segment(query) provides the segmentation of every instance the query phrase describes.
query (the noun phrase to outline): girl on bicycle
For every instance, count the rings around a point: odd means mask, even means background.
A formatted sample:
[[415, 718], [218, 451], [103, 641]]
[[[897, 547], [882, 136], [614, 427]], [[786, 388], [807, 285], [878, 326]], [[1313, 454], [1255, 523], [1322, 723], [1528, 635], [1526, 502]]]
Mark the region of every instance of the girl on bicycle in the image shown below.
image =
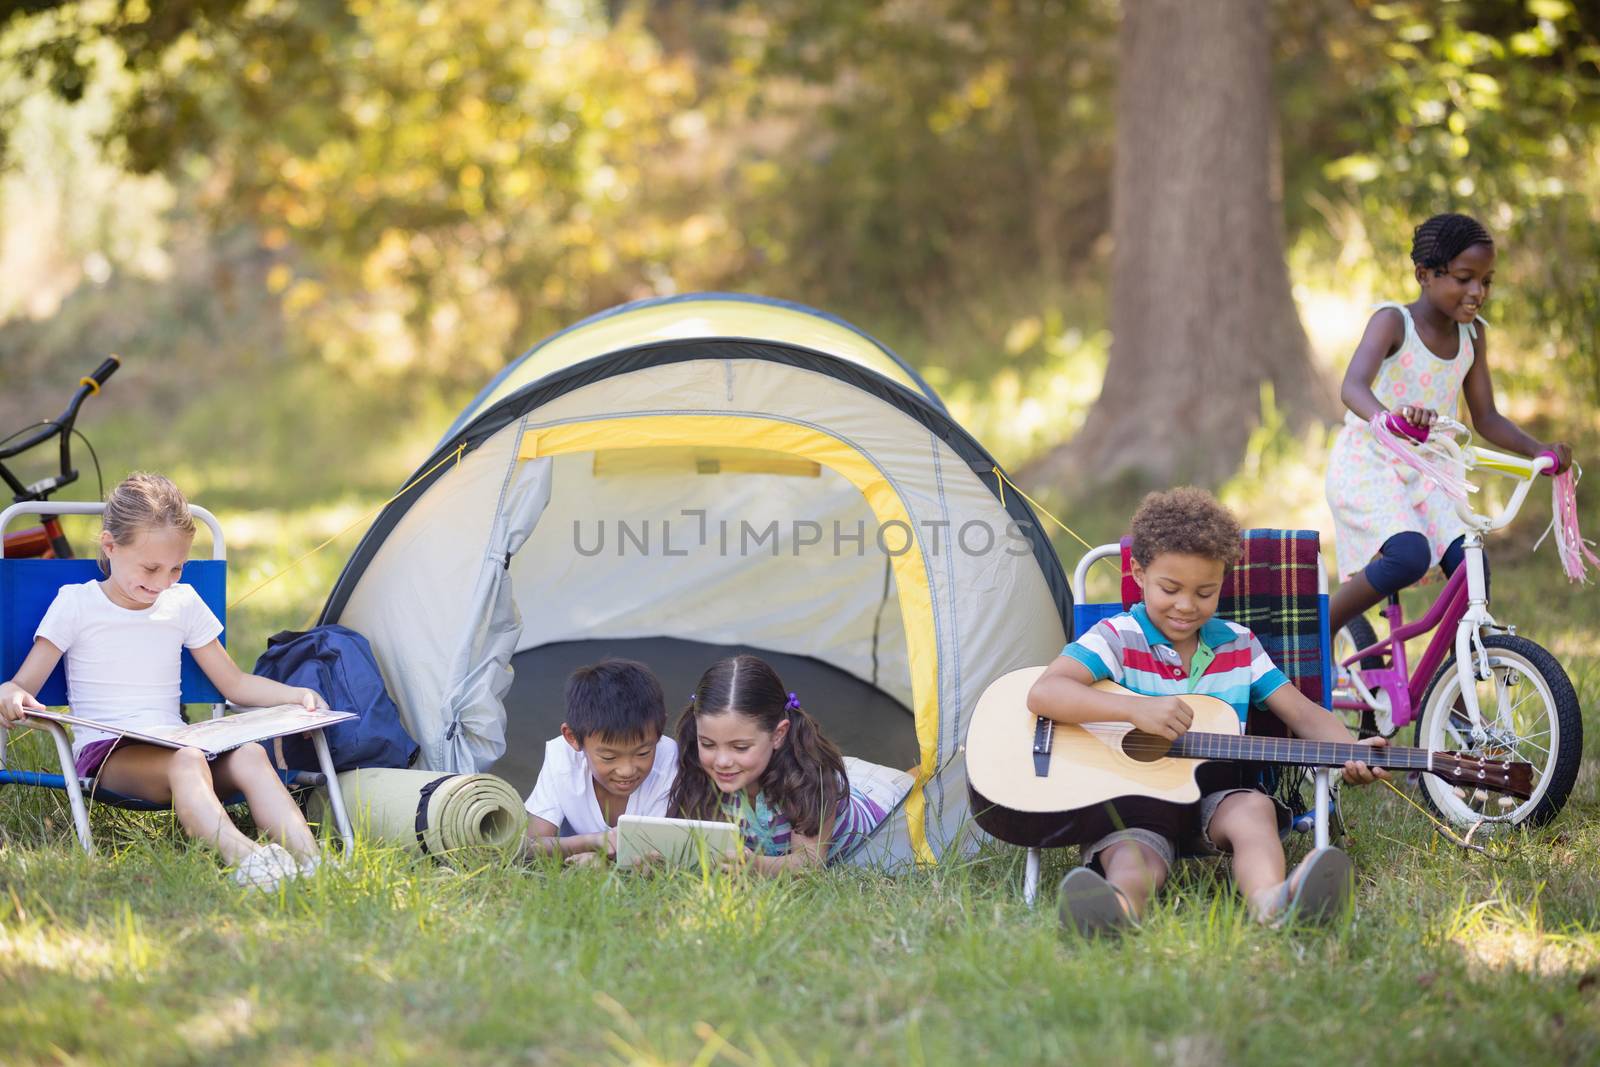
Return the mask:
[[1343, 380], [1341, 398], [1349, 410], [1330, 453], [1325, 488], [1334, 519], [1341, 583], [1330, 603], [1330, 628], [1333, 633], [1385, 597], [1423, 579], [1435, 564], [1449, 576], [1462, 561], [1464, 528], [1448, 495], [1415, 472], [1395, 463], [1371, 436], [1369, 421], [1383, 411], [1390, 429], [1421, 442], [1439, 414], [1453, 414], [1463, 392], [1475, 431], [1494, 445], [1532, 458], [1547, 452], [1555, 459], [1554, 475], [1567, 467], [1572, 453], [1566, 442], [1545, 443], [1525, 432], [1497, 409], [1487, 357], [1487, 324], [1479, 316], [1493, 282], [1496, 249], [1486, 228], [1464, 214], [1440, 214], [1415, 228], [1411, 257], [1421, 294], [1408, 305], [1390, 302], [1377, 306]]
[[[181, 723], [179, 706], [181, 650], [188, 647], [197, 663], [228, 701], [245, 705], [301, 704], [312, 709], [325, 706], [319, 694], [240, 671], [218, 639], [224, 627], [192, 587], [178, 581], [195, 533], [195, 523], [183, 494], [165, 477], [138, 472], [113, 489], [104, 508], [99, 560], [104, 579], [61, 588], [37, 629], [34, 644], [14, 678], [0, 686], [0, 719], [8, 729], [18, 724], [28, 709], [45, 710], [35, 696], [65, 654], [70, 703], [76, 714], [99, 722], [130, 727]], [[81, 778], [96, 775], [109, 790], [156, 803], [170, 803], [187, 834], [215, 847], [233, 868], [237, 885], [269, 888], [317, 867], [317, 841], [261, 745], [249, 744], [209, 759], [200, 748], [175, 749], [126, 741], [120, 736], [82, 728], [74, 731], [75, 770]], [[273, 841], [263, 848], [236, 829], [218, 797], [243, 792], [255, 821]]]

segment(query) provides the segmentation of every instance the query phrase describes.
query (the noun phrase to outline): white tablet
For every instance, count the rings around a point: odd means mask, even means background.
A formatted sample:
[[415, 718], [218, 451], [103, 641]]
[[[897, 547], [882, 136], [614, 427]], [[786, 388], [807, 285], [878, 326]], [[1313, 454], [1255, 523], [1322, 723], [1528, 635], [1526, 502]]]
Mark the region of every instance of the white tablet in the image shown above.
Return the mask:
[[657, 854], [669, 865], [678, 866], [699, 864], [702, 854], [712, 860], [725, 856], [736, 856], [742, 848], [742, 838], [734, 823], [623, 814], [618, 820], [617, 861], [619, 865], [630, 865]]

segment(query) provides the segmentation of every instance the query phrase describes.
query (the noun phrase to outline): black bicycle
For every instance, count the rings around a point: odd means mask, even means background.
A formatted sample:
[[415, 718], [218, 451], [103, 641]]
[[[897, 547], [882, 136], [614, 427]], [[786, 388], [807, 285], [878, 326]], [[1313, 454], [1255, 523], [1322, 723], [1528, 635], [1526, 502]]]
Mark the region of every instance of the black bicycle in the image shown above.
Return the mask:
[[[82, 378], [65, 409], [56, 418], [24, 427], [0, 439], [0, 478], [13, 494], [13, 502], [21, 504], [44, 500], [78, 480], [79, 472], [72, 464], [71, 439], [76, 436], [90, 452], [100, 487], [99, 496], [103, 497], [104, 489], [97, 455], [89, 441], [74, 425], [84, 400], [96, 395], [121, 365], [120, 358], [112, 354], [91, 374]], [[7, 558], [72, 558], [73, 550], [61, 527], [58, 515], [40, 515], [40, 525], [3, 533], [3, 555]], [[4, 462], [45, 444], [54, 438], [59, 438], [59, 470], [53, 475], [28, 484], [22, 482]]]

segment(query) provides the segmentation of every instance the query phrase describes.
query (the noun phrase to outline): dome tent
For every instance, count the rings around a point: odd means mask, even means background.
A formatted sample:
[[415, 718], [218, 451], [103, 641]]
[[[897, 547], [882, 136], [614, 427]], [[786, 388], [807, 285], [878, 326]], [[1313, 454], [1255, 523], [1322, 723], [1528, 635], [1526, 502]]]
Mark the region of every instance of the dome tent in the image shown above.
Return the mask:
[[543, 746], [562, 721], [560, 681], [570, 666], [616, 654], [645, 660], [663, 680], [673, 721], [700, 673], [718, 656], [748, 648], [768, 658], [845, 752], [914, 771], [917, 783], [860, 856], [876, 864], [935, 859], [970, 833], [961, 749], [967, 717], [987, 682], [1010, 670], [1053, 658], [1064, 644], [1071, 595], [1059, 561], [1026, 502], [1006, 488], [990, 456], [952, 420], [933, 390], [892, 352], [841, 320], [799, 305], [735, 294], [692, 294], [624, 305], [557, 333], [509, 365], [463, 412], [405, 491], [378, 514], [337, 582], [321, 616], [366, 634], [428, 769], [464, 772], [493, 769], [528, 786]]

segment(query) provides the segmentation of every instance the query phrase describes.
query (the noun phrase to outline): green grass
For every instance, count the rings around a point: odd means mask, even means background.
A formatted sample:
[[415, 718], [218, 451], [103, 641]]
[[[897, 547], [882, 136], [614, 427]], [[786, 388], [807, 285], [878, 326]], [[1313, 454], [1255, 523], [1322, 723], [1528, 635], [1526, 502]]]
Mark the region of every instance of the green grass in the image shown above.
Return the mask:
[[[1424, 818], [1384, 788], [1345, 792], [1359, 886], [1354, 920], [1330, 930], [1270, 932], [1249, 924], [1218, 865], [1192, 864], [1163, 895], [1146, 929], [1117, 943], [1084, 943], [1057, 930], [1052, 890], [1074, 853], [1050, 855], [1039, 908], [1020, 904], [1021, 853], [1007, 848], [894, 878], [843, 870], [777, 883], [492, 866], [459, 872], [376, 846], [276, 897], [236, 891], [208, 852], [188, 847], [169, 816], [95, 810], [99, 857], [81, 856], [59, 797], [11, 788], [0, 799], [0, 1063], [257, 1063], [844, 1064], [1105, 1063], [1593, 1062], [1600, 1058], [1600, 729], [1591, 714], [1583, 775], [1565, 813], [1548, 828], [1492, 842], [1490, 856], [1463, 851], [1432, 833]], [[103, 413], [91, 431], [112, 479], [131, 463], [167, 471], [221, 516], [230, 541], [230, 596], [230, 648], [247, 667], [274, 630], [305, 625], [320, 606], [361, 527], [251, 593], [252, 589], [380, 504], [426, 456], [443, 415], [395, 430], [382, 403], [321, 393], [322, 382], [287, 379], [277, 403], [248, 404], [259, 379], [218, 386], [237, 418], [228, 426], [179, 410], [172, 436], [152, 437], [137, 416]], [[1586, 707], [1600, 697], [1600, 599], [1562, 581], [1548, 547], [1527, 555], [1547, 504], [1537, 498], [1517, 526], [1492, 542], [1497, 612], [1563, 659]], [[1262, 441], [1225, 497], [1251, 523], [1315, 525], [1324, 521], [1317, 442]], [[1131, 498], [1056, 508], [1093, 542], [1120, 534]], [[12, 749], [25, 764], [43, 764], [36, 734]], [[1585, 528], [1600, 529], [1600, 497], [1585, 490]], [[1579, 453], [1600, 454], [1592, 429]], [[1069, 565], [1080, 550], [1057, 543]]]
[[1251, 926], [1214, 869], [1198, 866], [1177, 880], [1144, 930], [1115, 943], [1085, 943], [1058, 933], [1049, 896], [1033, 911], [1018, 902], [1019, 856], [1010, 850], [896, 878], [845, 871], [776, 883], [687, 876], [646, 878], [550, 868], [451, 870], [376, 849], [277, 897], [244, 895], [222, 882], [210, 857], [179, 845], [158, 817], [145, 830], [101, 820], [116, 850], [87, 861], [64, 841], [12, 845], [0, 855], [0, 982], [12, 991], [0, 1004], [9, 1062], [145, 1062], [760, 1063], [1153, 1063], [1348, 1062], [1354, 1048], [1398, 1061], [1582, 1062], [1600, 1054], [1600, 948], [1593, 775], [1582, 798], [1554, 828], [1504, 843], [1491, 860], [1441, 844], [1387, 797], [1357, 801], [1352, 851], [1362, 872], [1358, 915], [1335, 929], [1275, 933]]
[[[1565, 812], [1551, 827], [1492, 842], [1490, 856], [1466, 852], [1433, 835], [1423, 818], [1386, 789], [1345, 792], [1360, 881], [1354, 921], [1330, 930], [1269, 932], [1247, 922], [1219, 865], [1192, 864], [1167, 890], [1146, 929], [1117, 943], [1084, 943], [1057, 930], [1052, 889], [1073, 853], [1050, 855], [1039, 908], [1020, 904], [1021, 853], [1007, 848], [895, 878], [845, 870], [776, 883], [687, 876], [642, 878], [592, 871], [490, 866], [459, 872], [388, 849], [365, 847], [350, 861], [278, 896], [245, 895], [227, 883], [210, 853], [187, 847], [169, 816], [95, 811], [100, 856], [80, 856], [61, 800], [41, 791], [8, 790], [0, 810], [0, 1025], [7, 1063], [551, 1063], [680, 1064], [1195, 1063], [1346, 1063], [1352, 1060], [1585, 1062], [1600, 1055], [1600, 734], [1591, 719], [1583, 776]], [[1549, 558], [1521, 556], [1497, 568], [1497, 607], [1563, 656], [1586, 705], [1600, 696], [1594, 592], [1566, 589]], [[235, 529], [235, 596], [358, 515], [380, 497], [275, 514], [222, 510]], [[354, 534], [250, 598], [233, 616], [235, 650], [248, 663], [268, 631], [301, 622], [319, 603]], [[34, 735], [14, 751], [36, 765], [42, 752]]]

